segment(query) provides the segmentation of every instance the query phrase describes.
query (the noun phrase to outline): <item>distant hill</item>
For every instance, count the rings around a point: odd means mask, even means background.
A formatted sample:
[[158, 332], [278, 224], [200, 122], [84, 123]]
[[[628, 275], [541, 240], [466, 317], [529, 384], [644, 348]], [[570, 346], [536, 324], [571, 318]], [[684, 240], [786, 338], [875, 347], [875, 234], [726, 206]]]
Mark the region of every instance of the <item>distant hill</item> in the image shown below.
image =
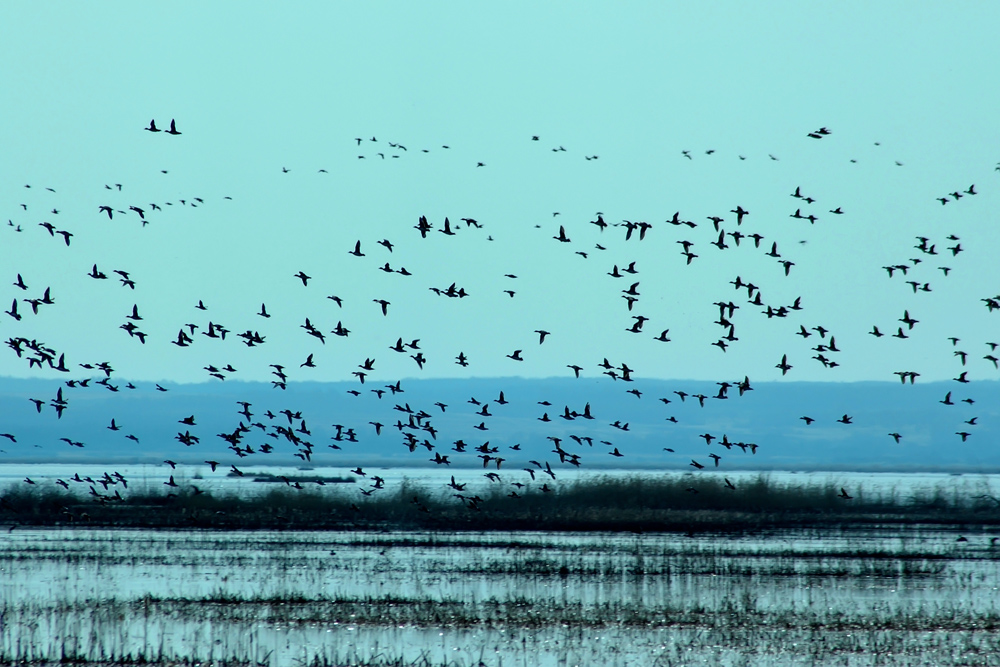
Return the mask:
[[[531, 459], [560, 465], [552, 437], [587, 469], [630, 467], [688, 469], [692, 459], [714, 468], [710, 453], [721, 456], [720, 469], [931, 470], [1000, 471], [1000, 383], [814, 383], [778, 382], [755, 384], [742, 397], [734, 384], [720, 400], [718, 383], [672, 380], [612, 381], [608, 378], [404, 380], [396, 395], [382, 383], [289, 383], [285, 392], [266, 384], [233, 381], [164, 386], [166, 393], [145, 382], [129, 390], [125, 380], [113, 380], [117, 393], [91, 382], [87, 388], [71, 388], [48, 380], [0, 379], [0, 433], [13, 433], [16, 443], [0, 437], [0, 462], [80, 461], [107, 462], [215, 459], [229, 464], [240, 461], [220, 435], [231, 433], [242, 423], [252, 426], [241, 442], [258, 452], [261, 444], [271, 443], [274, 452], [244, 457], [246, 465], [302, 463], [292, 442], [274, 432], [277, 425], [292, 428], [302, 440], [312, 443], [313, 463], [349, 468], [358, 465], [429, 466], [436, 451], [448, 456], [453, 467], [483, 467], [473, 448], [488, 441], [508, 467], [523, 467]], [[430, 414], [418, 423], [432, 425], [436, 436], [421, 428], [408, 428], [409, 410]], [[419, 445], [412, 454], [404, 444], [404, 431], [433, 444], [433, 452]], [[59, 419], [51, 403], [61, 385], [67, 406]], [[338, 424], [355, 432], [357, 442], [334, 441]], [[724, 435], [730, 442], [757, 445], [756, 453], [719, 445]], [[565, 412], [582, 414], [588, 402], [594, 419], [564, 418]], [[186, 447], [175, 436], [186, 431], [200, 440]], [[249, 401], [252, 419], [246, 420], [237, 401]], [[465, 453], [449, 451], [459, 439], [470, 445]], [[39, 414], [31, 398], [46, 401]], [[487, 405], [488, 417], [469, 400]], [[850, 425], [837, 422], [845, 413], [851, 417]], [[194, 427], [178, 422], [194, 415]], [[941, 404], [949, 390], [954, 405]], [[701, 436], [706, 433], [715, 437], [709, 446]], [[611, 426], [612, 422], [629, 425], [627, 431]], [[281, 410], [302, 414], [290, 420]], [[382, 423], [380, 436], [370, 422]], [[965, 443], [956, 432], [971, 433]], [[808, 427], [800, 416], [816, 419]], [[74, 447], [59, 438], [85, 444]], [[500, 390], [508, 403], [498, 404]], [[696, 394], [706, 395], [702, 408]], [[120, 430], [109, 430], [112, 418]], [[610, 456], [614, 447], [624, 456]], [[888, 434], [900, 433], [898, 443]]]

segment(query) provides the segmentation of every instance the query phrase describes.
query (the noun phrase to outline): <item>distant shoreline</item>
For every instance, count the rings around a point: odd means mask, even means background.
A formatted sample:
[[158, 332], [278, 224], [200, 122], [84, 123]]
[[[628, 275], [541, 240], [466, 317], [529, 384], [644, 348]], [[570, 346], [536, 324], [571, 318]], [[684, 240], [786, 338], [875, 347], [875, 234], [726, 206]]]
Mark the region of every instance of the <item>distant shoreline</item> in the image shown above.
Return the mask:
[[102, 483], [72, 491], [17, 484], [3, 490], [0, 500], [0, 525], [168, 529], [249, 529], [352, 530], [360, 529], [606, 531], [703, 533], [904, 524], [1000, 527], [1000, 499], [983, 489], [967, 485], [917, 490], [906, 499], [894, 488], [865, 493], [814, 480], [778, 482], [763, 475], [733, 483], [723, 476], [658, 478], [605, 476], [522, 489], [498, 485], [473, 490], [453, 481], [452, 488], [435, 492], [406, 481], [389, 489], [365, 490], [362, 496], [344, 494], [342, 485], [302, 487], [298, 482], [277, 486], [248, 498], [228, 491], [203, 491], [188, 483], [174, 489], [122, 488], [113, 483], [102, 489]]
[[[810, 475], [827, 473], [890, 474], [937, 474], [958, 476], [965, 475], [1000, 475], [1000, 466], [954, 465], [950, 466], [930, 465], [924, 466], [872, 465], [868, 466], [825, 464], [813, 466], [798, 465], [785, 467], [776, 467], [772, 464], [763, 463], [759, 465], [732, 464], [727, 467], [727, 472], [769, 474], [773, 473]], [[102, 457], [98, 459], [84, 456], [52, 459], [24, 459], [5, 457], [0, 463], [0, 474], [6, 467], [71, 465], [110, 466], [164, 466], [161, 458], [138, 459], [123, 457]], [[371, 457], [359, 456], [351, 459], [352, 465], [360, 465], [365, 468], [387, 468], [420, 471], [452, 470], [459, 471], [477, 471], [483, 468], [478, 463], [469, 461], [458, 461], [444, 468], [421, 461], [396, 460], [386, 457]], [[673, 474], [690, 472], [689, 464], [678, 463], [674, 464], [636, 462], [626, 467], [615, 468], [587, 469], [582, 472], [595, 475], [635, 472], [645, 474]], [[301, 471], [314, 468], [346, 468], [329, 461], [306, 468], [301, 467], [301, 461], [293, 457], [276, 456], [265, 463], [254, 464], [263, 470], [269, 468], [295, 468]], [[175, 464], [187, 466], [196, 466], [204, 464], [200, 459], [176, 458]], [[521, 465], [522, 461], [512, 459], [511, 466]]]

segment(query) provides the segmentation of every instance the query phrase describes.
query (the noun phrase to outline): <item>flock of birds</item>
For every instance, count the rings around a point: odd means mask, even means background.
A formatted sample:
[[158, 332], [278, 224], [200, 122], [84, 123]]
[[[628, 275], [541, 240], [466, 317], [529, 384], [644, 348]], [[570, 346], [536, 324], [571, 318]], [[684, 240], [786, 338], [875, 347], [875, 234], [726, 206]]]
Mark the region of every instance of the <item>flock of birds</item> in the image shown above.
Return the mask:
[[[377, 366], [374, 352], [351, 370], [352, 396], [373, 395], [385, 404], [388, 417], [364, 425], [335, 423], [327, 448], [360, 454], [355, 444], [395, 432], [405, 450], [437, 466], [475, 462], [490, 483], [508, 485], [508, 496], [519, 499], [527, 490], [551, 491], [560, 467], [580, 467], [585, 461], [621, 459], [628, 454], [610, 438], [592, 433], [629, 432], [628, 420], [607, 420], [588, 403], [574, 407], [539, 401], [538, 424], [576, 422], [580, 429], [567, 437], [544, 435], [547, 451], [528, 460], [521, 444], [472, 443], [470, 434], [447, 443], [436, 417], [459, 408], [421, 397], [408, 403], [402, 380], [373, 386], [370, 378]], [[573, 238], [596, 227], [599, 240], [616, 231], [626, 243], [667, 242], [658, 236], [673, 228], [684, 238], [674, 239], [682, 268], [704, 260], [704, 253], [742, 248], [773, 261], [778, 276], [794, 276], [796, 264], [776, 241], [753, 229], [754, 213], [738, 204], [710, 215], [690, 218], [677, 211], [660, 224], [637, 219], [612, 223], [599, 211], [587, 227], [553, 223], [552, 252], [566, 246], [585, 259], [608, 248], [607, 240], [585, 247]], [[241, 477], [243, 460], [288, 448], [303, 464], [312, 463], [318, 447], [302, 410], [261, 408], [239, 400], [232, 427], [213, 436], [227, 447], [228, 464], [217, 453], [203, 460], [207, 467]], [[40, 376], [75, 375], [59, 384], [50, 398], [31, 397], [27, 409], [59, 419], [72, 407], [71, 393], [102, 390], [117, 393], [142, 391], [135, 383], [118, 379], [111, 362], [68, 360], [67, 353], [34, 338], [15, 333], [5, 335], [8, 351]], [[181, 349], [208, 344], [265, 347], [269, 336], [254, 326], [232, 330], [215, 319], [203, 301], [192, 298], [192, 312], [203, 320], [180, 324], [171, 336], [147, 330], [141, 304], [135, 303], [117, 327], [139, 345], [168, 343]], [[738, 342], [740, 313], [755, 312], [770, 320], [787, 318], [804, 309], [802, 296], [787, 302], [766, 298], [761, 286], [735, 274], [730, 295], [715, 302], [717, 334], [709, 344], [723, 353]], [[959, 236], [953, 233], [938, 237], [916, 236], [912, 257], [884, 266], [890, 280], [905, 282], [915, 295], [932, 291], [932, 278], [947, 279], [964, 250]], [[670, 328], [645, 329], [653, 319], [641, 313], [647, 288], [636, 261], [612, 265], [605, 275], [620, 282], [625, 331], [670, 344]], [[197, 208], [207, 204], [201, 196], [148, 204], [133, 200], [121, 183], [105, 185], [107, 193], [119, 201], [102, 204], [92, 213], [110, 221], [133, 220], [146, 227], [168, 208]], [[304, 353], [301, 364], [269, 363], [273, 389], [280, 391], [318, 364], [317, 356], [330, 337], [347, 337], [353, 334], [340, 319], [331, 330], [306, 317], [298, 326], [320, 349]], [[51, 288], [8, 268], [15, 295], [5, 313], [13, 327], [59, 303]], [[344, 257], [367, 258], [368, 269], [409, 278], [413, 276], [392, 254], [399, 241], [361, 238], [343, 249]], [[59, 208], [40, 214], [25, 203], [7, 225], [12, 233], [28, 232], [58, 240], [70, 248], [74, 233], [56, 224]], [[691, 469], [718, 469], [724, 457], [757, 454], [758, 443], [730, 439], [726, 433], [700, 433], [708, 452], [690, 459]], [[484, 223], [472, 217], [436, 222], [415, 214], [416, 223], [403, 232], [420, 238], [476, 234], [486, 242], [493, 240]], [[815, 344], [809, 361], [831, 370], [839, 366], [836, 333], [827, 327], [799, 324], [796, 335]], [[99, 502], [119, 502], [129, 481], [119, 473], [105, 473], [103, 477], [74, 476], [54, 481], [61, 486], [84, 485]], [[754, 389], [748, 376], [717, 383], [717, 394], [675, 392], [657, 399], [665, 406], [690, 399], [704, 408], [706, 402], [741, 397]], [[848, 215], [842, 206], [816, 208], [816, 200], [800, 186], [790, 192], [789, 218], [815, 224], [823, 217]], [[599, 363], [568, 363], [566, 372], [576, 378], [596, 372], [628, 387], [637, 371], [626, 363], [605, 358]], [[91, 258], [74, 258], [83, 275], [94, 281], [117, 281], [122, 288], [139, 294], [133, 270], [106, 267]], [[950, 338], [953, 355], [962, 368], [953, 380], [962, 388], [970, 382], [965, 366], [977, 358], [998, 370], [997, 342], [986, 341], [981, 355], [959, 346], [960, 338]], [[493, 419], [511, 402], [500, 389], [493, 400], [469, 400], [472, 429], [484, 437]], [[208, 449], [195, 414], [179, 416], [175, 439], [189, 460], [192, 447]], [[921, 322], [905, 307], [895, 321], [874, 323], [870, 335], [905, 339]], [[398, 338], [382, 348], [411, 359], [418, 373], [429, 363], [419, 339]], [[353, 140], [379, 149], [371, 157], [398, 159], [409, 150], [400, 142], [381, 143], [374, 137]], [[482, 498], [451, 476], [449, 491], [471, 510], [477, 510]], [[436, 297], [462, 300], [471, 292], [454, 282], [425, 286]], [[385, 480], [356, 466], [351, 473], [369, 481], [359, 491], [367, 497], [385, 488]], [[239, 371], [230, 364], [207, 364], [203, 369], [210, 379], [224, 382]], [[285, 277], [289, 289], [316, 290], [313, 277], [303, 270]], [[980, 195], [974, 183], [937, 198], [944, 205]], [[851, 426], [854, 417], [845, 413], [839, 417], [798, 416], [807, 427], [820, 419]], [[786, 353], [773, 365], [783, 377], [801, 363]], [[980, 417], [971, 417], [954, 434], [961, 442], [971, 438]], [[976, 403], [972, 397], [948, 392], [939, 402], [946, 406]], [[389, 298], [373, 298], [371, 307], [385, 319], [394, 311]], [[145, 131], [180, 136], [174, 119], [165, 131], [153, 119]], [[907, 368], [894, 372], [903, 384], [914, 384], [921, 373]], [[507, 272], [502, 293], [514, 299], [517, 274]], [[332, 308], [341, 309], [352, 296], [322, 295]], [[526, 362], [525, 346], [503, 355], [513, 363]], [[988, 311], [1000, 310], [1000, 294], [981, 298]], [[254, 316], [269, 324], [273, 315], [263, 301]], [[458, 349], [452, 362], [464, 368], [470, 364], [469, 354]], [[826, 139], [832, 132], [824, 126], [807, 134], [812, 140]], [[532, 331], [541, 347], [553, 333], [540, 327]], [[115, 416], [105, 428], [117, 434], [124, 428]], [[66, 446], [82, 448], [85, 442], [64, 436]], [[17, 446], [17, 433], [3, 432], [0, 437]], [[523, 458], [529, 463], [511, 471], [509, 461]], [[138, 447], [141, 441], [134, 433], [119, 434]], [[641, 400], [644, 392], [631, 387], [622, 390]], [[172, 474], [165, 484], [172, 492], [179, 487]], [[886, 435], [898, 444], [904, 436], [895, 430]], [[736, 492], [737, 486], [725, 477], [725, 488]], [[156, 383], [153, 390], [166, 393], [170, 389]], [[842, 488], [839, 496], [848, 501], [853, 497]], [[289, 485], [302, 489], [302, 483], [285, 479]], [[172, 459], [163, 462], [172, 469], [178, 464]], [[694, 160], [689, 150], [682, 157]], [[678, 423], [672, 414], [665, 421]]]

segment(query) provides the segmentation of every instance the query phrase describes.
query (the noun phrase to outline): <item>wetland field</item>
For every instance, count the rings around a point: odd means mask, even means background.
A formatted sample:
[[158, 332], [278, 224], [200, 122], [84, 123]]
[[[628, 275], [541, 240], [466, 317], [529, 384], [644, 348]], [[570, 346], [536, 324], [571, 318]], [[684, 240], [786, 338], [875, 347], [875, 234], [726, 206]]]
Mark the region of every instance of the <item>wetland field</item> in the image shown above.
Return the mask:
[[537, 2], [91, 2], [0, 2], [0, 222], [0, 421], [0, 667], [900, 667], [1000, 666], [1000, 173], [1000, 87], [982, 83], [1000, 59], [1000, 2]]
[[[263, 490], [242, 509], [232, 496], [203, 492], [196, 500], [217, 502], [192, 511], [189, 497], [160, 498], [160, 512], [142, 513], [143, 521], [109, 520], [155, 505], [153, 492], [128, 494], [139, 506], [75, 497], [60, 521], [42, 511], [33, 523], [11, 513], [31, 498], [40, 507], [68, 500], [32, 490], [7, 490], [0, 547], [0, 664], [408, 665], [1000, 665], [1000, 513], [991, 499], [993, 477], [952, 479], [950, 484], [862, 494], [821, 504], [827, 484], [796, 484], [763, 476], [739, 478], [737, 492], [715, 495], [708, 477], [699, 477], [700, 493], [686, 492], [692, 476], [678, 476], [635, 492], [635, 479], [598, 478], [565, 483], [532, 506], [564, 520], [527, 526], [531, 513], [516, 515], [484, 486], [480, 511], [406, 484], [373, 504], [361, 502], [342, 519], [303, 530], [312, 511], [338, 512], [339, 491]], [[162, 518], [192, 514], [238, 515], [255, 529], [219, 522], [185, 528]], [[620, 518], [646, 504], [642, 522], [620, 522]], [[278, 508], [278, 514], [259, 513], [261, 503]], [[271, 526], [278, 515], [294, 527]], [[429, 511], [413, 510], [412, 495]], [[463, 523], [464, 513], [481, 517]]]

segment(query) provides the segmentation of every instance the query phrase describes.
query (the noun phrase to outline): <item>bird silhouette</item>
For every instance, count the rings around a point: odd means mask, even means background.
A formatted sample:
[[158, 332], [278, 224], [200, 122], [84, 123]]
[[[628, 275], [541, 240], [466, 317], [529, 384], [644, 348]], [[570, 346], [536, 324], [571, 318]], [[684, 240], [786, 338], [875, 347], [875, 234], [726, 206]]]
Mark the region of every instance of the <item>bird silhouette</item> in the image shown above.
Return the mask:
[[787, 355], [783, 355], [781, 362], [775, 367], [780, 368], [784, 376], [792, 367], [787, 361]]

